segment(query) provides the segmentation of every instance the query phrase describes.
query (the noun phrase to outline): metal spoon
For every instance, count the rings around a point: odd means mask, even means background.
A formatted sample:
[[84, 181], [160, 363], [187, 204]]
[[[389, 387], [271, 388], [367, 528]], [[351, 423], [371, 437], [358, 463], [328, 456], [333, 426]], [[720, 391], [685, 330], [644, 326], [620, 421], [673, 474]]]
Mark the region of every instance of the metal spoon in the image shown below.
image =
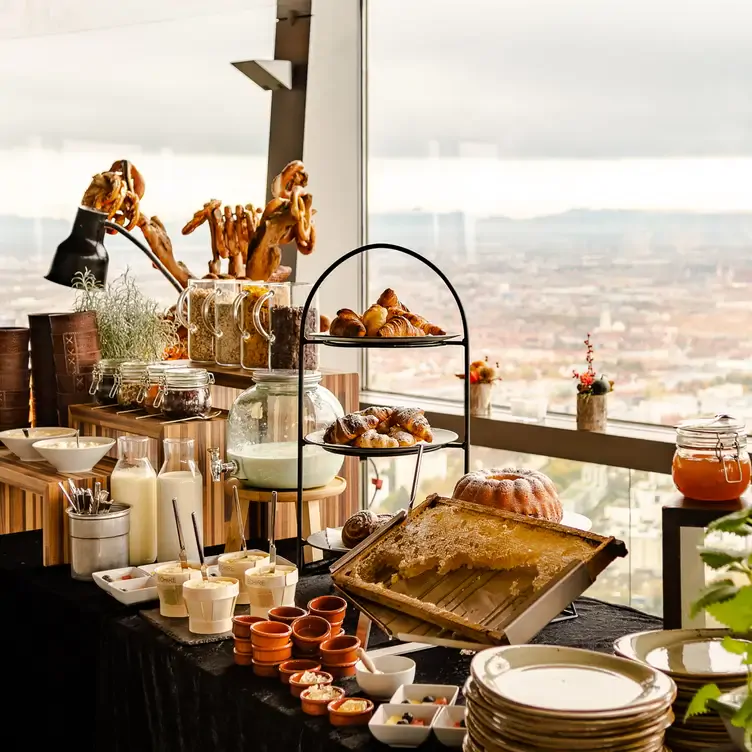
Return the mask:
[[276, 570], [276, 547], [274, 542], [275, 536], [275, 528], [277, 504], [277, 491], [272, 491], [271, 496], [270, 524], [269, 539], [269, 561], [270, 567], [269, 571], [273, 574]]
[[203, 581], [208, 581], [208, 577], [204, 554], [199, 533], [196, 513], [192, 511], [191, 515], [198, 551], [199, 558], [201, 566], [201, 573]]
[[188, 569], [187, 554], [185, 546], [181, 522], [179, 517], [177, 503], [177, 498], [173, 496], [172, 503], [180, 549], [179, 554], [179, 561], [183, 570]]
[[241, 547], [241, 551], [247, 551], [247, 545], [244, 533], [244, 527], [238, 489], [237, 485], [233, 485], [233, 496], [238, 522]]

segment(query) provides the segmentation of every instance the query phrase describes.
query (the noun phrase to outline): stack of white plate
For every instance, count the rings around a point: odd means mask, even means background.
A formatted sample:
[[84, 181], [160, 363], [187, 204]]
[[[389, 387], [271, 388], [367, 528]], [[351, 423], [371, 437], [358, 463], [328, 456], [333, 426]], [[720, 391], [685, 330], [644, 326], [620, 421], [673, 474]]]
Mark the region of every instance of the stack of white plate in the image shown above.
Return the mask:
[[465, 752], [534, 752], [575, 750], [582, 752], [607, 749], [611, 752], [663, 752], [664, 736], [673, 719], [671, 708], [676, 692], [674, 682], [662, 673], [645, 665], [587, 650], [540, 645], [521, 645], [488, 649], [477, 654], [471, 664], [471, 675], [464, 689], [467, 706]]
[[722, 639], [729, 631], [721, 629], [696, 629], [692, 630], [659, 630], [636, 633], [617, 640], [614, 644], [617, 655], [637, 661], [661, 671], [672, 678], [678, 687], [677, 697], [673, 707], [676, 720], [665, 736], [673, 752], [693, 752], [729, 743], [729, 738], [722, 719], [715, 713], [690, 718], [684, 724], [684, 717], [688, 706], [695, 693], [706, 684], [715, 684], [725, 693], [745, 684], [747, 679], [747, 672], [743, 662], [744, 656], [729, 653], [723, 648]]

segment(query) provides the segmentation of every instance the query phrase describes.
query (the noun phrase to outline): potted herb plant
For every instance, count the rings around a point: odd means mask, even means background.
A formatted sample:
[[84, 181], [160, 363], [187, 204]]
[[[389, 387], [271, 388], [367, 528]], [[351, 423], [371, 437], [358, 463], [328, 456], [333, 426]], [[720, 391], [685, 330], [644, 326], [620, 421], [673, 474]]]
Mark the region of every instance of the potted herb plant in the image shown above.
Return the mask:
[[[730, 630], [730, 634], [723, 638], [722, 644], [725, 650], [743, 657], [743, 664], [752, 667], [752, 558], [752, 554], [719, 548], [706, 547], [699, 550], [703, 563], [722, 576], [706, 587], [692, 607], [692, 616], [704, 611]], [[708, 684], [698, 691], [687, 709], [687, 718], [714, 710], [720, 714], [726, 724], [729, 734], [739, 750], [752, 750], [752, 673], [747, 672], [747, 684], [730, 693], [723, 694], [716, 684]], [[708, 526], [708, 534], [721, 532], [744, 538], [752, 537], [752, 508], [746, 508], [716, 520]]]
[[[471, 363], [469, 376], [470, 388], [470, 415], [485, 417], [490, 416], [491, 412], [493, 387], [501, 378], [498, 373], [499, 363], [494, 366], [490, 364], [488, 356], [483, 360], [478, 360]], [[458, 378], [465, 379], [465, 374], [456, 374]]]
[[573, 377], [577, 382], [577, 429], [597, 432], [605, 432], [607, 428], [607, 395], [613, 390], [614, 382], [602, 375], [598, 376], [593, 368], [594, 350], [589, 332], [585, 341], [587, 369], [583, 372], [573, 371]]
[[126, 272], [103, 288], [88, 271], [75, 277], [74, 286], [79, 291], [74, 308], [77, 312], [91, 311], [95, 313], [101, 349], [101, 358], [106, 359], [120, 359], [145, 361], [149, 362], [162, 360], [170, 350], [179, 344], [176, 321], [162, 310], [157, 302], [147, 297], [141, 292], [133, 278]]

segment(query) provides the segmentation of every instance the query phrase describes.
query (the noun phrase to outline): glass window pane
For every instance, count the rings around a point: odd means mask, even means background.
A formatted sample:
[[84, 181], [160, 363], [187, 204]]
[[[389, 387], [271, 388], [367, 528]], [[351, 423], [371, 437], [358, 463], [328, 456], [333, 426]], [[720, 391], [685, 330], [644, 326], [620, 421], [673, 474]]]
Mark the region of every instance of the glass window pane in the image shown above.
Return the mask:
[[[462, 5], [424, 1], [381, 0], [369, 4], [368, 118], [369, 240], [403, 243], [437, 262], [456, 284], [470, 317], [474, 358], [487, 353], [501, 362], [506, 380], [496, 395], [502, 403], [535, 384], [546, 389], [553, 411], [575, 411], [571, 370], [584, 368], [584, 334], [593, 332], [596, 368], [617, 381], [608, 412], [613, 417], [671, 425], [679, 418], [725, 410], [752, 419], [749, 358], [752, 309], [748, 302], [752, 263], [748, 251], [752, 214], [752, 140], [748, 126], [752, 105], [747, 93], [752, 51], [745, 32], [752, 22], [752, 5], [729, 0], [688, 5], [680, 0], [570, 0], [470, 0]], [[369, 386], [413, 394], [457, 395], [455, 352], [387, 353], [369, 352]], [[457, 323], [431, 275], [406, 261], [373, 254], [368, 277], [369, 304], [385, 286], [393, 287], [409, 306], [448, 328]]]
[[[0, 51], [0, 78], [3, 94], [0, 128], [0, 255], [6, 296], [0, 323], [24, 323], [27, 312], [68, 309], [72, 301], [71, 291], [44, 280], [56, 245], [68, 235], [75, 212], [93, 174], [107, 170], [116, 159], [129, 158], [145, 177], [146, 193], [140, 204], [145, 215], [161, 217], [172, 241], [176, 258], [185, 262], [196, 276], [204, 276], [212, 252], [206, 225], [187, 237], [180, 234], [183, 224], [212, 197], [231, 204], [264, 202], [270, 97], [231, 65], [232, 61], [273, 57], [275, 3], [262, 1], [252, 4], [223, 0], [208, 6], [159, 0], [151, 3], [141, 23], [117, 14], [106, 20], [94, 11], [91, 18], [66, 18], [59, 29], [47, 27], [29, 11], [29, 32], [3, 41]], [[110, 259], [110, 280], [130, 267], [144, 292], [169, 306], [175, 302], [175, 291], [139, 250], [121, 236], [106, 236]]]

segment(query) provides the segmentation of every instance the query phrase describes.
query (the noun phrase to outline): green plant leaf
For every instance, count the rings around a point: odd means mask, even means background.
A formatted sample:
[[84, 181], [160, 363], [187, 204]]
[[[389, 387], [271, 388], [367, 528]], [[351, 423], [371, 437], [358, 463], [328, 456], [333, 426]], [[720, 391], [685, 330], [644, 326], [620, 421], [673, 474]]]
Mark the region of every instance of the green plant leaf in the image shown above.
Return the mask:
[[752, 696], [748, 695], [744, 702], [739, 709], [734, 715], [731, 720], [732, 724], [737, 727], [745, 728], [752, 723]]
[[722, 647], [728, 652], [738, 655], [745, 655], [752, 650], [752, 643], [746, 641], [735, 639], [729, 636], [725, 636], [722, 640]]
[[702, 611], [707, 609], [710, 605], [728, 600], [734, 597], [739, 589], [731, 579], [722, 579], [714, 582], [701, 591], [700, 597], [692, 604], [691, 611], [692, 618]]
[[701, 559], [706, 565], [715, 570], [723, 568], [735, 563], [743, 562], [746, 558], [746, 554], [735, 555], [724, 550], [715, 548], [701, 548], [699, 551]]
[[749, 632], [752, 628], [752, 585], [739, 588], [735, 595], [728, 599], [717, 599], [705, 606], [705, 610], [722, 624], [730, 628], [733, 632], [744, 633]]
[[709, 712], [708, 701], [718, 699], [721, 695], [720, 689], [714, 684], [708, 684], [703, 687], [695, 694], [688, 707], [684, 717], [684, 723], [689, 718]]
[[707, 528], [708, 532], [722, 532], [731, 533], [740, 536], [747, 536], [752, 534], [752, 506], [732, 513], [716, 520], [710, 523]]

